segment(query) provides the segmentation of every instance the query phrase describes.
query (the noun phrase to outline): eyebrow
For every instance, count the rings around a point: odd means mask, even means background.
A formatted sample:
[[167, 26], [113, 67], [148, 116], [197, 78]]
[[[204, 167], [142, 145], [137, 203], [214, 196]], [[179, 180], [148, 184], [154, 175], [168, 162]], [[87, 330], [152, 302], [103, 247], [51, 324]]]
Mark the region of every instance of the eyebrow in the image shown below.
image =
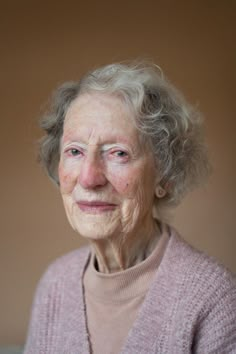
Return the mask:
[[122, 144], [121, 146], [120, 143], [114, 143], [110, 144], [106, 144], [102, 145], [101, 149], [102, 151], [106, 151], [115, 147], [119, 147], [122, 148]]
[[[95, 144], [88, 144], [76, 141], [72, 141], [67, 144], [65, 144], [65, 147], [69, 147], [69, 146], [74, 144], [77, 145], [83, 149], [86, 150], [88, 146], [97, 146], [101, 147], [101, 151], [106, 151], [114, 147], [118, 147], [122, 148], [122, 147], [124, 143], [113, 143]], [[132, 149], [133, 146], [130, 143], [128, 147]]]
[[[108, 137], [104, 139], [105, 140], [101, 143], [95, 144], [97, 145], [116, 144], [123, 143], [129, 145], [133, 145], [129, 140], [128, 138], [122, 135], [112, 135]], [[62, 135], [61, 142], [67, 140], [68, 142], [66, 143], [78, 143], [84, 145], [89, 145], [84, 142], [84, 137], [82, 136], [77, 135], [73, 135], [73, 131], [72, 134], [65, 134], [67, 135], [63, 136]], [[69, 136], [71, 135], [71, 137]], [[66, 136], [66, 140], [65, 138]]]

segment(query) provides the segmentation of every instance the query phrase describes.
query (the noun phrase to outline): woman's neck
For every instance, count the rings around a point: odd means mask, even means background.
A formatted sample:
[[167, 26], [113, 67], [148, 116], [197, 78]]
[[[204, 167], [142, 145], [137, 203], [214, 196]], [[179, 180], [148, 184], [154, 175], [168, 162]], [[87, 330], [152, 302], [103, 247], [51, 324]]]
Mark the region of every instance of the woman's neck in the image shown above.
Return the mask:
[[92, 240], [92, 246], [96, 256], [97, 266], [98, 270], [103, 273], [112, 273], [124, 270], [133, 266], [141, 262], [149, 256], [155, 247], [160, 237], [161, 232], [156, 221], [152, 223], [147, 227], [139, 231], [132, 232], [132, 235], [122, 235], [122, 234], [111, 237], [107, 239], [99, 240]]

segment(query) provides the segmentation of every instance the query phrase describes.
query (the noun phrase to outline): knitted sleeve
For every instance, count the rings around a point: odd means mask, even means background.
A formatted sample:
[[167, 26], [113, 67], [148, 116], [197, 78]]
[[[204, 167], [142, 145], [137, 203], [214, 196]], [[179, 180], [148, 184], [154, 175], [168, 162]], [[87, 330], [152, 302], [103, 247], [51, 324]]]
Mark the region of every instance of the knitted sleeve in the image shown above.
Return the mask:
[[50, 339], [53, 335], [53, 330], [57, 323], [58, 309], [60, 308], [59, 304], [61, 295], [60, 294], [61, 291], [58, 292], [58, 282], [55, 278], [54, 270], [50, 267], [43, 276], [38, 284], [33, 304], [30, 323], [28, 333], [24, 354], [41, 354], [48, 352], [48, 348], [46, 347], [50, 344]]
[[196, 250], [178, 237], [174, 237], [172, 241], [169, 258], [172, 262], [166, 262], [167, 273], [172, 282], [168, 287], [168, 291], [169, 295], [174, 294], [169, 301], [172, 311], [168, 322], [169, 328], [172, 324], [171, 333], [171, 343], [166, 352], [174, 353], [211, 354], [236, 354], [236, 277], [217, 261], [213, 258], [201, 252]]
[[81, 278], [88, 255], [88, 248], [81, 248], [61, 257], [52, 263], [42, 277], [38, 285], [32, 309], [31, 319], [24, 354], [42, 354], [77, 353], [80, 347], [80, 353], [88, 353], [88, 345], [85, 318], [83, 296], [83, 290]]
[[202, 310], [200, 324], [196, 332], [194, 343], [194, 353], [221, 354], [236, 354], [236, 285], [235, 278], [228, 273], [225, 273], [225, 277], [219, 277], [218, 282], [216, 278], [214, 292], [205, 300], [205, 304]]

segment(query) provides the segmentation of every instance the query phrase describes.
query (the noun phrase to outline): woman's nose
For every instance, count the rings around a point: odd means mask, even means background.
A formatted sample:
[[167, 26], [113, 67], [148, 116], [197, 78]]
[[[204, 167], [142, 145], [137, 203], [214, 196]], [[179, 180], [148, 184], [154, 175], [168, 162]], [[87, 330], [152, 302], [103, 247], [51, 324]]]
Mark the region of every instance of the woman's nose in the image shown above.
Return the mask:
[[95, 156], [91, 157], [90, 156], [86, 156], [81, 166], [80, 172], [79, 174], [78, 181], [83, 188], [86, 189], [92, 189], [104, 186], [107, 182], [104, 169], [103, 164], [99, 157]]

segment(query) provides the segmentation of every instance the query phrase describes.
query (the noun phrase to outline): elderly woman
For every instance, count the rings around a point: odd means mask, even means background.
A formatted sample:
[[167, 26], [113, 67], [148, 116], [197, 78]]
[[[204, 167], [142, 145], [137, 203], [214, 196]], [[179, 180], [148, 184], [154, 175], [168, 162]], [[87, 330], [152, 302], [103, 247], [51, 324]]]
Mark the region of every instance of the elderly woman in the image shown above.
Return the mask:
[[49, 175], [59, 186], [68, 219], [73, 229], [89, 241], [89, 246], [74, 251], [55, 261], [48, 269], [39, 283], [33, 307], [32, 316], [25, 353], [40, 354], [64, 354], [159, 353], [177, 354], [198, 353], [236, 353], [236, 287], [235, 278], [215, 261], [195, 250], [180, 237], [173, 228], [164, 223], [165, 208], [177, 204], [188, 190], [202, 182], [208, 171], [208, 164], [201, 132], [201, 121], [197, 112], [188, 105], [177, 91], [163, 76], [155, 65], [131, 63], [109, 65], [88, 73], [78, 82], [69, 82], [60, 87], [55, 94], [51, 111], [41, 122], [46, 135], [41, 142], [41, 158]]

